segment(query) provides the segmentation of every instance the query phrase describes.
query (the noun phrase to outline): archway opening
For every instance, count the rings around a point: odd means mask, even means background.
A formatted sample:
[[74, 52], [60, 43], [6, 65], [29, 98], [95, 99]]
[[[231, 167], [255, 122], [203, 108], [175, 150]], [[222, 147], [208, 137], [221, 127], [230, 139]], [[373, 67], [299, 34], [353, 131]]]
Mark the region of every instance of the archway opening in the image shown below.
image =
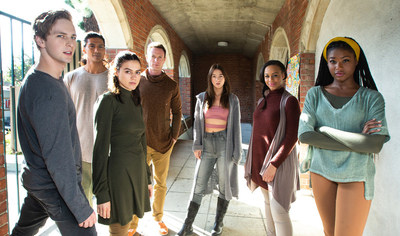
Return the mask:
[[263, 53], [259, 53], [257, 61], [257, 65], [255, 73], [255, 81], [260, 81], [260, 71], [263, 66], [265, 62], [264, 63], [264, 58], [262, 54]]
[[183, 51], [179, 62], [179, 82], [180, 92], [182, 107], [182, 113], [186, 119], [188, 117], [191, 115], [191, 81], [190, 64], [188, 58], [188, 57], [185, 51]]
[[279, 27], [275, 32], [272, 41], [270, 55], [270, 60], [277, 60], [281, 61], [286, 66], [290, 56], [290, 48], [288, 38], [283, 28]]
[[95, 16], [99, 26], [101, 33], [105, 39], [107, 48], [130, 49], [133, 47], [133, 40], [131, 31], [126, 14], [125, 9], [120, 0], [88, 0], [88, 4], [93, 12]]
[[167, 52], [166, 55], [166, 61], [164, 64], [163, 68], [166, 73], [167, 74], [172, 78], [174, 78], [174, 65], [173, 54], [170, 41], [168, 36], [166, 32], [162, 26], [156, 24], [150, 32], [148, 37], [146, 41], [145, 50], [145, 55], [147, 55], [147, 46], [152, 42], [160, 42], [165, 48]]

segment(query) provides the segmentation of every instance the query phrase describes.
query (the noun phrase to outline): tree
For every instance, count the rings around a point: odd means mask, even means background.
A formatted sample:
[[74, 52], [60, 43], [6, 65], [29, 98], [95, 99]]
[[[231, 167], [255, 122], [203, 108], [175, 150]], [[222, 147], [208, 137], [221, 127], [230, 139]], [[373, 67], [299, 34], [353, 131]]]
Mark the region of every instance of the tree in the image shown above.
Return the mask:
[[[32, 63], [32, 58], [27, 55], [25, 55], [24, 58], [24, 74], [22, 74], [22, 68], [21, 61], [21, 57], [16, 57], [14, 63], [14, 80], [16, 85], [20, 84], [22, 81], [24, 77], [33, 64]], [[5, 85], [11, 85], [12, 79], [12, 74], [11, 67], [9, 67], [5, 75], [5, 78], [3, 78], [4, 84]]]
[[64, 0], [66, 4], [70, 6], [79, 12], [82, 16], [82, 20], [78, 25], [80, 28], [86, 32], [92, 31], [96, 32], [100, 32], [99, 27], [96, 19], [93, 13], [89, 7], [87, 1], [88, 0]]

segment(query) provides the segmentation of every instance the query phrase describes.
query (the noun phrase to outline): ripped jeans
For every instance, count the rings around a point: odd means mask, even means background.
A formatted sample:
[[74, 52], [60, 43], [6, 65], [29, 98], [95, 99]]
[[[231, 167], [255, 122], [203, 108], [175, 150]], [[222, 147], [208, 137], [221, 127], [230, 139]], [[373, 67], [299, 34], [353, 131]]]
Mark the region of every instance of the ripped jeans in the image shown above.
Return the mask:
[[226, 200], [225, 197], [225, 169], [226, 147], [226, 130], [218, 132], [212, 133], [205, 133], [203, 141], [203, 151], [201, 156], [201, 160], [197, 160], [196, 169], [197, 176], [194, 183], [194, 188], [191, 201], [193, 201], [200, 205], [202, 199], [205, 194], [209, 180], [214, 169], [215, 163], [217, 168], [218, 174], [219, 198]]

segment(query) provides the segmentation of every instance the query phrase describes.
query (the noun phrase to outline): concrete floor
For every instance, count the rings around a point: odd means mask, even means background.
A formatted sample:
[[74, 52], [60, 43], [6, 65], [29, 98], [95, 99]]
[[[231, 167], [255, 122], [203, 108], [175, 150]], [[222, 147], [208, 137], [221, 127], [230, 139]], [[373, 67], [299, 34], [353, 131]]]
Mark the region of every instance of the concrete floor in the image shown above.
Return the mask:
[[[191, 150], [192, 141], [188, 140], [179, 140], [175, 147], [171, 157], [170, 169], [167, 184], [168, 190], [164, 207], [165, 213], [164, 221], [170, 229], [169, 235], [174, 235], [181, 227], [186, 215], [189, 196], [193, 183], [193, 177], [195, 166], [195, 159]], [[239, 198], [231, 201], [224, 222], [224, 230], [222, 235], [230, 236], [249, 235], [247, 236], [260, 235], [266, 235], [266, 226], [263, 201], [262, 193], [259, 189], [252, 193], [247, 188], [244, 178], [242, 178], [244, 170], [243, 166], [244, 161], [243, 159], [239, 168], [240, 192]], [[316, 236], [323, 235], [322, 225], [316, 208], [314, 200], [309, 190], [302, 190], [297, 193], [297, 200], [292, 206], [290, 213], [293, 224], [294, 232], [294, 236]], [[195, 235], [210, 235], [214, 221], [218, 194], [215, 191], [212, 195], [208, 195], [204, 197], [198, 214], [194, 223]], [[157, 232], [152, 231], [150, 225], [152, 224], [151, 215], [147, 214], [142, 221], [148, 221], [139, 226], [138, 231], [145, 235], [157, 235]]]
[[[182, 225], [186, 215], [189, 196], [193, 183], [193, 178], [195, 167], [195, 159], [191, 150], [192, 146], [192, 142], [189, 137], [181, 136], [176, 145], [171, 156], [171, 160], [167, 184], [168, 189], [164, 209], [164, 221], [169, 228], [169, 235], [174, 235], [178, 232]], [[247, 187], [243, 177], [244, 167], [243, 169], [244, 160], [243, 158], [239, 170], [239, 178], [240, 194], [238, 199], [233, 199], [230, 204], [224, 222], [224, 230], [222, 235], [229, 236], [259, 236], [267, 235], [262, 193], [259, 189], [252, 193]], [[290, 211], [290, 215], [293, 223], [294, 236], [323, 236], [322, 224], [319, 217], [312, 194], [309, 190], [301, 190], [297, 192], [297, 200], [293, 203]], [[210, 235], [214, 221], [218, 194], [215, 192], [204, 197], [194, 224], [195, 231], [193, 235]], [[150, 236], [159, 235], [151, 216], [151, 213], [146, 213], [144, 217], [139, 223], [138, 232], [142, 235]], [[49, 220], [44, 228], [41, 229], [38, 235], [47, 236], [56, 236], [60, 234], [53, 222]], [[243, 146], [246, 152], [251, 130], [251, 125], [242, 125], [243, 141]], [[107, 226], [96, 224], [98, 235], [103, 236], [109, 235]], [[12, 228], [16, 219], [16, 214], [10, 214], [10, 228]], [[10, 181], [16, 178], [8, 175], [8, 180]], [[21, 195], [25, 196], [26, 192], [22, 191]]]

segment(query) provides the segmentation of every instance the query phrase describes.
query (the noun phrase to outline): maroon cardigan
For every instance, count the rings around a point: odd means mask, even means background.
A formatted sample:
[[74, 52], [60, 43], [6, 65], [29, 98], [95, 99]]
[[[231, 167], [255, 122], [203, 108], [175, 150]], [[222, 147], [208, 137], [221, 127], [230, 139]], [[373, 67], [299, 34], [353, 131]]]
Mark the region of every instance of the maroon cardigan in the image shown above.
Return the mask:
[[[280, 103], [282, 95], [285, 89], [284, 88], [274, 91], [270, 91], [265, 100], [261, 100], [253, 114], [253, 147], [252, 152], [253, 156], [252, 169], [252, 180], [258, 185], [268, 190], [268, 184], [262, 180], [262, 176], [259, 174], [263, 164], [265, 156], [274, 137], [280, 120]], [[294, 147], [298, 139], [297, 137], [300, 112], [299, 104], [296, 98], [292, 96], [287, 100], [285, 108], [286, 120], [286, 129], [285, 136], [276, 154], [270, 163], [277, 168], [278, 168], [287, 157]], [[263, 111], [262, 109], [266, 101], [266, 107]]]

